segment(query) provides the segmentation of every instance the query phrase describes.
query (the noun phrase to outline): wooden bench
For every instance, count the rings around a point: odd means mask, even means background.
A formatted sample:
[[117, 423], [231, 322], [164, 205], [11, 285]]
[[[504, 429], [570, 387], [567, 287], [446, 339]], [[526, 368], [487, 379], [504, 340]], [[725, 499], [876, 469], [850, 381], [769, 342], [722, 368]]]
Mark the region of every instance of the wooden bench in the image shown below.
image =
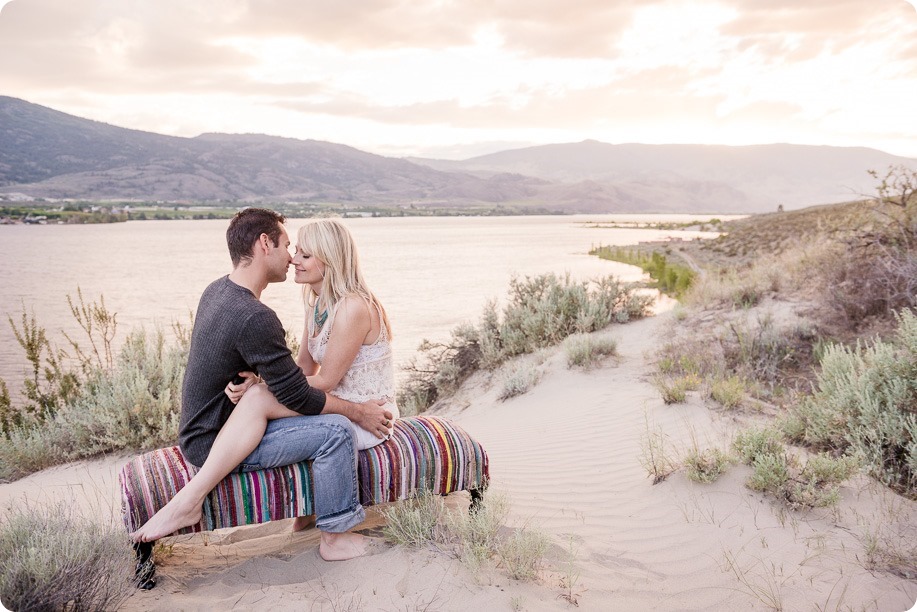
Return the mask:
[[[473, 506], [479, 502], [489, 480], [488, 457], [481, 445], [458, 426], [442, 418], [417, 416], [396, 420], [392, 436], [386, 442], [358, 453], [359, 502], [366, 506], [409, 499], [425, 491], [440, 495], [466, 490], [470, 492]], [[202, 522], [179, 530], [177, 535], [265, 522], [314, 514], [311, 463], [307, 461], [288, 466], [229, 475], [204, 499]], [[196, 471], [176, 446], [156, 450], [135, 457], [123, 467], [119, 475], [124, 523], [128, 533], [135, 531], [168, 502], [190, 479]], [[136, 577], [139, 587], [147, 589], [155, 587], [155, 567], [152, 554], [154, 542], [133, 544], [137, 555]]]

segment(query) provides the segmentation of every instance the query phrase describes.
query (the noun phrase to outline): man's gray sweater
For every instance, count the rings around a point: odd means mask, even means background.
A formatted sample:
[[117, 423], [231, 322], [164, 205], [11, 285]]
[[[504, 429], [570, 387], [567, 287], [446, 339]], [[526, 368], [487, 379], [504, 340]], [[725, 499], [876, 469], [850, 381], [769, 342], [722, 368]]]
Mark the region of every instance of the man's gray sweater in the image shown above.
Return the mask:
[[183, 382], [182, 409], [179, 431], [179, 443], [186, 458], [196, 466], [203, 466], [215, 438], [234, 407], [224, 392], [226, 386], [240, 371], [253, 371], [260, 375], [281, 404], [304, 415], [320, 414], [325, 404], [325, 393], [309, 386], [301, 370], [294, 360], [286, 343], [284, 330], [275, 312], [257, 299], [251, 291], [223, 277], [210, 284], [202, 295], [194, 323], [188, 362]]

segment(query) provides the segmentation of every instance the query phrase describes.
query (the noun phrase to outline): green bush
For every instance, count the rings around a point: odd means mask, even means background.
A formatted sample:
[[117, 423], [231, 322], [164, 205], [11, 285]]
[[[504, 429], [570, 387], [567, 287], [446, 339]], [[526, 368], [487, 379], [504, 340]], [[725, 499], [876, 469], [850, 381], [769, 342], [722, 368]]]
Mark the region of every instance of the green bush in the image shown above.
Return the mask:
[[598, 337], [588, 334], [575, 334], [564, 340], [564, 347], [567, 358], [568, 367], [577, 367], [588, 368], [604, 357], [617, 354], [617, 343], [615, 339], [607, 337]]
[[161, 330], [149, 336], [141, 330], [132, 333], [126, 341], [112, 370], [95, 370], [83, 385], [77, 397], [59, 410], [53, 418], [27, 426], [14, 427], [0, 438], [0, 479], [9, 480], [63, 462], [89, 457], [114, 450], [138, 450], [173, 444], [177, 438], [178, 423], [180, 416], [181, 382], [186, 362], [186, 352], [182, 346], [167, 347]]
[[503, 565], [511, 578], [518, 580], [533, 580], [537, 577], [549, 545], [549, 540], [543, 533], [524, 528], [514, 532], [497, 546], [497, 550]]
[[13, 479], [56, 464], [116, 450], [139, 450], [172, 444], [176, 441], [180, 415], [181, 383], [186, 363], [190, 335], [184, 325], [174, 324], [176, 342], [168, 345], [161, 329], [149, 334], [141, 329], [130, 332], [116, 358], [111, 348], [115, 325], [115, 315], [106, 310], [103, 301], [86, 303], [80, 293], [77, 303], [68, 298], [73, 315], [88, 338], [84, 346], [67, 337], [76, 355], [77, 369], [67, 369], [63, 352], [53, 347], [34, 318], [23, 313], [21, 328], [10, 322], [33, 367], [33, 377], [24, 382], [25, 406], [12, 406], [4, 383], [0, 380], [0, 418], [3, 428], [0, 438], [0, 480]]
[[779, 498], [783, 497], [783, 493], [790, 479], [788, 460], [785, 453], [765, 454], [757, 456], [752, 463], [753, 472], [747, 481], [747, 486], [753, 490], [773, 494]]
[[685, 402], [687, 398], [687, 392], [698, 388], [700, 383], [698, 378], [694, 375], [689, 374], [675, 377], [662, 375], [654, 377], [653, 382], [654, 386], [659, 390], [664, 403], [668, 405]]
[[768, 455], [781, 455], [784, 451], [784, 447], [777, 432], [771, 428], [757, 429], [753, 428], [739, 432], [733, 442], [733, 447], [742, 462], [748, 465], [753, 465], [758, 458]]
[[51, 507], [39, 508], [27, 507], [9, 511], [0, 528], [0, 598], [11, 610], [62, 610], [89, 611], [114, 609], [135, 589], [130, 580], [133, 574], [133, 554], [126, 541], [123, 526], [105, 526], [75, 512], [72, 506], [62, 503]]
[[504, 378], [502, 387], [498, 396], [499, 400], [505, 400], [525, 393], [535, 385], [541, 377], [541, 373], [537, 367], [530, 365], [522, 365], [515, 368]]
[[730, 457], [720, 449], [714, 448], [701, 451], [695, 448], [684, 457], [682, 462], [686, 470], [686, 475], [691, 481], [702, 483], [713, 483], [726, 471], [730, 463]]
[[656, 285], [660, 291], [678, 298], [682, 297], [693, 284], [696, 274], [690, 267], [670, 263], [664, 254], [657, 252], [648, 254], [626, 249], [607, 247], [599, 247], [590, 251], [591, 255], [596, 255], [600, 258], [638, 266], [646, 272], [656, 281]]
[[795, 409], [787, 427], [797, 439], [814, 447], [834, 452], [862, 456], [865, 469], [879, 480], [913, 497], [917, 494], [917, 317], [909, 310], [899, 314], [896, 335], [889, 341], [877, 340], [870, 344], [857, 344], [854, 348], [835, 344], [826, 349], [822, 360], [815, 393]]
[[724, 379], [715, 379], [711, 385], [710, 390], [710, 397], [725, 408], [729, 409], [736, 408], [742, 405], [745, 397], [745, 383], [739, 376], [731, 376]]
[[424, 410], [438, 399], [453, 393], [465, 379], [479, 369], [493, 369], [511, 357], [528, 353], [556, 344], [572, 334], [596, 331], [614, 322], [622, 323], [645, 315], [652, 300], [651, 296], [638, 293], [636, 286], [621, 283], [611, 276], [588, 282], [574, 282], [569, 275], [559, 277], [553, 274], [511, 280], [508, 301], [500, 315], [494, 301], [488, 303], [477, 325], [464, 324], [454, 329], [447, 343], [433, 343], [425, 340], [418, 349], [419, 354], [404, 368], [409, 376], [398, 392], [399, 406], [407, 406], [409, 415]]
[[443, 522], [446, 512], [442, 497], [425, 492], [415, 498], [399, 503], [391, 505], [379, 512], [388, 520], [382, 532], [385, 538], [399, 545], [421, 547], [433, 542], [443, 540], [437, 533], [437, 528]]
[[751, 489], [769, 494], [793, 507], [809, 507], [830, 506], [839, 500], [839, 484], [853, 476], [859, 468], [859, 460], [850, 456], [833, 457], [826, 454], [811, 456], [802, 468], [796, 457], [787, 453], [774, 429], [754, 429], [740, 432], [732, 445], [742, 461], [754, 469], [746, 484]]
[[509, 503], [503, 495], [489, 494], [475, 512], [455, 512], [448, 515], [446, 523], [448, 531], [462, 561], [472, 569], [477, 570], [490, 560], [498, 550], [500, 542], [498, 535], [501, 527], [509, 512]]

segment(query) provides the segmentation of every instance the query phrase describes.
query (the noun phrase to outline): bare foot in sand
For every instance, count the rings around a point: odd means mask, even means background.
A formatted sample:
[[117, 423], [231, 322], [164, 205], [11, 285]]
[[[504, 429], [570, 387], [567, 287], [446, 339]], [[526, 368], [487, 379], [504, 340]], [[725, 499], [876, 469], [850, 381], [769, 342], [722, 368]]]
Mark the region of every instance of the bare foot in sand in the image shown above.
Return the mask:
[[297, 532], [313, 527], [315, 524], [315, 515], [311, 515], [309, 516], [304, 516], [296, 517], [293, 522], [292, 531]]
[[349, 532], [343, 533], [334, 533], [322, 532], [319, 551], [322, 558], [327, 561], [340, 561], [355, 558], [366, 554], [367, 550], [367, 538], [359, 534]]
[[183, 503], [178, 495], [161, 509], [139, 529], [129, 535], [134, 542], [152, 542], [171, 534], [180, 529], [200, 522], [202, 515], [202, 507], [200, 502], [189, 506]]

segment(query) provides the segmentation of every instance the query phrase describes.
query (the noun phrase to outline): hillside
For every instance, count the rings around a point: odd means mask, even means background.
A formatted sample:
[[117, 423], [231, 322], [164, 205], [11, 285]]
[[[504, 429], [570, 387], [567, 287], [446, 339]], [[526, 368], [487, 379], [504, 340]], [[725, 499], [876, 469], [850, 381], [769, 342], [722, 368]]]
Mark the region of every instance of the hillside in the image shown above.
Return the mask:
[[720, 147], [693, 145], [613, 145], [591, 141], [507, 151], [457, 162], [399, 159], [368, 153], [342, 144], [251, 134], [206, 134], [189, 139], [127, 129], [81, 118], [13, 98], [0, 96], [0, 198], [21, 196], [52, 199], [223, 202], [330, 202], [353, 206], [405, 206], [557, 213], [669, 212], [688, 213], [754, 213], [818, 203], [848, 200], [875, 187], [865, 171], [899, 163], [917, 168], [917, 160], [896, 157], [875, 150], [773, 145], [750, 147]]
[[542, 180], [521, 178], [480, 178], [457, 172], [442, 172], [403, 160], [374, 155], [341, 144], [258, 135], [205, 134], [194, 138], [171, 137], [117, 127], [72, 116], [12, 98], [0, 98], [0, 192], [17, 193], [46, 198], [229, 201], [252, 201], [276, 199], [373, 203], [422, 201], [466, 204], [524, 199]]
[[546, 145], [505, 151], [461, 161], [412, 159], [439, 170], [465, 172], [486, 176], [494, 173], [511, 172], [557, 182], [590, 181], [612, 185], [638, 183], [649, 186], [676, 185], [687, 191], [697, 185], [738, 194], [757, 211], [774, 211], [779, 203], [786, 208], [849, 201], [874, 190], [875, 182], [866, 172], [871, 169], [882, 170], [894, 164], [917, 169], [917, 159], [899, 157], [873, 149], [779, 144], [746, 146], [613, 144], [588, 140], [578, 143]]

